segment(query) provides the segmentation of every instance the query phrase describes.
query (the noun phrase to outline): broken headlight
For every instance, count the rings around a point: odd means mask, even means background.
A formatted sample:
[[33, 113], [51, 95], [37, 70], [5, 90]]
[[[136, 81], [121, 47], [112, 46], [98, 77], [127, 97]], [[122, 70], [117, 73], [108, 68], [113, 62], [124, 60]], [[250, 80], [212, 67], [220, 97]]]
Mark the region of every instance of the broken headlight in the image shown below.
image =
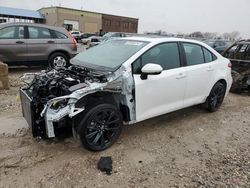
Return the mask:
[[56, 101], [55, 101], [51, 104], [50, 108], [54, 110], [59, 110], [67, 106], [68, 104], [69, 99], [67, 98], [68, 99], [63, 99]]

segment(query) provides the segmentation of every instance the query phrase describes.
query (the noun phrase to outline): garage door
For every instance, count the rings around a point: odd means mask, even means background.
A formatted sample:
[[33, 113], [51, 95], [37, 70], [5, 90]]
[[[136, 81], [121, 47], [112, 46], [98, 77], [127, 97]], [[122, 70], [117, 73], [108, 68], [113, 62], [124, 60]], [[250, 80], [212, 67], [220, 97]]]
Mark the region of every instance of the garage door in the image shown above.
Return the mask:
[[98, 24], [94, 23], [85, 23], [85, 32], [90, 32], [91, 33], [98, 32]]
[[68, 20], [64, 20], [64, 24], [69, 24], [73, 26], [73, 30], [75, 30], [79, 31], [79, 22], [78, 21]]

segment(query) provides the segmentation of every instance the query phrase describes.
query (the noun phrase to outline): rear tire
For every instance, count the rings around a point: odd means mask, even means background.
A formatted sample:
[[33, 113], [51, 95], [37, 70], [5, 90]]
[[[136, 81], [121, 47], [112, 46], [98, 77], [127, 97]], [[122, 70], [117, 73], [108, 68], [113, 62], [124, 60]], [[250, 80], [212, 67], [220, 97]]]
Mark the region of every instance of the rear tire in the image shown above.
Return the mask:
[[208, 97], [207, 98], [205, 105], [208, 111], [213, 112], [217, 111], [219, 109], [223, 102], [226, 91], [226, 86], [219, 82], [217, 82], [213, 87]]
[[101, 151], [106, 149], [114, 144], [119, 137], [122, 131], [122, 129], [123, 123], [121, 114], [119, 110], [114, 105], [110, 104], [98, 104], [86, 112], [82, 121], [81, 121], [77, 130], [78, 134], [79, 134], [82, 145], [87, 149], [93, 151]]
[[63, 67], [67, 67], [69, 63], [69, 59], [65, 54], [60, 52], [55, 52], [57, 53], [53, 53], [49, 58], [49, 66], [54, 69], [63, 68]]

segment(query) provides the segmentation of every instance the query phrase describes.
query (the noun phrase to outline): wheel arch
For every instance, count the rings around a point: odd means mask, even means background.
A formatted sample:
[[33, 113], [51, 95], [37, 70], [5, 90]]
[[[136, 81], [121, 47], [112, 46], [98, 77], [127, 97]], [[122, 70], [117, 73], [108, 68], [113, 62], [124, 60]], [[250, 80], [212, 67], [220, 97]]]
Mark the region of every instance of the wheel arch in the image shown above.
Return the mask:
[[210, 94], [210, 93], [215, 85], [215, 84], [219, 82], [220, 83], [221, 83], [225, 86], [226, 92], [228, 88], [228, 84], [225, 78], [221, 78], [213, 82], [213, 85], [212, 83], [211, 87], [208, 92], [206, 96], [203, 100], [203, 102], [205, 102]]
[[218, 82], [223, 84], [225, 87], [227, 91], [227, 86], [228, 88], [227, 83], [225, 79], [221, 79], [219, 80], [214, 84], [216, 84]]
[[85, 113], [96, 105], [102, 103], [106, 103], [111, 104], [117, 107], [121, 114], [123, 119], [123, 121], [127, 122], [130, 121], [130, 110], [128, 106], [121, 101], [123, 101], [123, 97], [122, 94], [104, 91], [100, 92], [96, 92], [85, 96], [77, 102], [75, 106], [78, 108], [80, 108], [84, 107], [85, 109], [84, 111], [75, 117], [74, 116], [74, 121], [79, 122], [81, 118], [85, 115]]
[[51, 52], [50, 53], [48, 56], [48, 61], [52, 55], [56, 53], [62, 53], [67, 56], [68, 59], [70, 59], [70, 54], [65, 50], [55, 50]]

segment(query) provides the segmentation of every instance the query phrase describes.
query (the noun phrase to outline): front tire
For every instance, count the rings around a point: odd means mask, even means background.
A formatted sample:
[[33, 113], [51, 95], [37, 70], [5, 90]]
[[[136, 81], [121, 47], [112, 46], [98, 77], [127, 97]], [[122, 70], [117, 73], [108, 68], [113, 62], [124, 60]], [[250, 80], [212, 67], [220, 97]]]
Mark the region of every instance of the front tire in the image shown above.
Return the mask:
[[226, 86], [219, 82], [217, 82], [213, 87], [206, 101], [205, 105], [208, 111], [213, 112], [217, 111], [219, 109], [223, 102], [226, 91]]
[[119, 137], [122, 131], [122, 117], [120, 112], [114, 105], [110, 104], [99, 104], [89, 110], [85, 115], [78, 128], [78, 134], [79, 134], [82, 145], [87, 149], [93, 151], [101, 151], [106, 149], [114, 144], [115, 142]]

